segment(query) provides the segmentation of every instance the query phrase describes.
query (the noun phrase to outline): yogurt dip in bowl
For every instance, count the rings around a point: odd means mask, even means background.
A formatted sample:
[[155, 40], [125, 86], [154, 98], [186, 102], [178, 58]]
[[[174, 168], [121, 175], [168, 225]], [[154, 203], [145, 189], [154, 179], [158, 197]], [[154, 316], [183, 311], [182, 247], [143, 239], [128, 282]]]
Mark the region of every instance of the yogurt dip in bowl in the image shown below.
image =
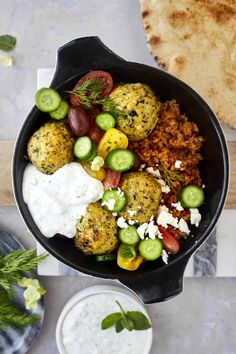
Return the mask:
[[117, 354], [149, 354], [152, 343], [152, 328], [145, 330], [135, 330], [129, 331], [125, 329], [121, 333], [116, 333], [114, 326], [105, 330], [101, 330], [101, 323], [104, 318], [110, 314], [121, 311], [115, 302], [118, 301], [125, 311], [140, 311], [150, 320], [147, 312], [136, 296], [126, 290], [115, 286], [106, 285], [102, 286], [94, 286], [83, 290], [72, 297], [63, 309], [58, 319], [56, 330], [56, 340], [58, 349], [60, 354], [86, 354], [90, 353], [95, 354], [108, 354], [112, 353]]

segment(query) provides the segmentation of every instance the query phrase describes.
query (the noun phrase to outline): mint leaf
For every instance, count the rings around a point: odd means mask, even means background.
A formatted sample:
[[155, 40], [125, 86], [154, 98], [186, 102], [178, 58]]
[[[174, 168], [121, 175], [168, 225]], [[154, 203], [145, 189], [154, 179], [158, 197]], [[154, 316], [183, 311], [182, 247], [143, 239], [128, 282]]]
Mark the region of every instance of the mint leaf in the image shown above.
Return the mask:
[[4, 35], [0, 36], [0, 50], [7, 52], [8, 52], [14, 49], [14, 48], [16, 44], [16, 38], [10, 35]]
[[134, 247], [124, 244], [121, 244], [119, 248], [118, 252], [121, 257], [125, 259], [130, 258], [136, 257], [136, 252], [134, 248]]
[[109, 315], [102, 320], [101, 327], [103, 330], [107, 329], [111, 327], [116, 324], [116, 322], [120, 320], [122, 317], [122, 316], [121, 312], [115, 312], [117, 313], [113, 313]]
[[122, 326], [129, 331], [132, 331], [134, 328], [134, 324], [132, 320], [127, 316], [123, 316], [125, 317], [122, 317], [121, 321], [120, 321]]
[[142, 313], [138, 311], [128, 311], [126, 315], [133, 323], [133, 329], [138, 330], [145, 330], [150, 328], [151, 326], [151, 325], [147, 317]]
[[121, 320], [118, 320], [115, 325], [115, 329], [117, 333], [120, 333], [124, 328], [121, 323]]

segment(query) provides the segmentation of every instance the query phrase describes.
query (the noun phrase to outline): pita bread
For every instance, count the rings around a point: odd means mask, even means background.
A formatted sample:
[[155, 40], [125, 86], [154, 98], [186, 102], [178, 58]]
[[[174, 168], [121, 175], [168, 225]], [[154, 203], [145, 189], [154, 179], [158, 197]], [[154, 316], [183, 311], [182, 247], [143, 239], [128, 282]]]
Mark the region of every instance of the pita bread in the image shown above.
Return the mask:
[[180, 78], [196, 90], [209, 104], [215, 112], [220, 121], [236, 128], [236, 0], [140, 0], [141, 10], [147, 42], [151, 53], [155, 60], [161, 68]]

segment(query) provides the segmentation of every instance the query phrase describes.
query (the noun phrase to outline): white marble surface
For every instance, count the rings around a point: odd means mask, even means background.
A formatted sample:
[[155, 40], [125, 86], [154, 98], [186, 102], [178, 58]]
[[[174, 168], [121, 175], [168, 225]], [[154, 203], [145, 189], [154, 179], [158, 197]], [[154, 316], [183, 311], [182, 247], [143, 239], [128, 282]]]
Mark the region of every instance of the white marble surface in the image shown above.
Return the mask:
[[[101, 0], [37, 0], [0, 0], [0, 32], [16, 34], [18, 41], [17, 49], [13, 52], [15, 63], [14, 68], [0, 69], [0, 139], [14, 139], [26, 115], [31, 108], [36, 87], [36, 71], [38, 67], [53, 67], [55, 59], [56, 48], [73, 38], [90, 35], [97, 35], [115, 52], [127, 59], [154, 65], [146, 47], [139, 10], [138, 0], [115, 0], [111, 1]], [[236, 321], [236, 278], [199, 278], [197, 279], [186, 279], [184, 293], [168, 302], [146, 306], [152, 319], [155, 334], [151, 354], [190, 354], [236, 354], [236, 339], [235, 335]], [[65, 303], [75, 292], [90, 285], [104, 283], [105, 281], [93, 278], [55, 277], [41, 277], [42, 281], [47, 290], [45, 298], [45, 320], [40, 334], [28, 354], [57, 354], [54, 335], [56, 321], [60, 311]], [[15, 207], [1, 207], [0, 212], [0, 225], [15, 234], [27, 248], [34, 246], [35, 242], [27, 231]]]

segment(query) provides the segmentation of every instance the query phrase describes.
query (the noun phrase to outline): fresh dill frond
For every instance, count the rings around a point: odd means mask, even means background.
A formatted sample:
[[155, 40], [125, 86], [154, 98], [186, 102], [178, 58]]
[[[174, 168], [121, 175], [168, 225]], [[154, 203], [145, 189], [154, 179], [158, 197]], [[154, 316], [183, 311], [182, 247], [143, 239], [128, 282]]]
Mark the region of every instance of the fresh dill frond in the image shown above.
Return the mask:
[[178, 172], [172, 171], [167, 168], [166, 164], [162, 161], [160, 161], [163, 168], [163, 178], [165, 182], [169, 187], [173, 185], [176, 181], [183, 181], [185, 177]]
[[83, 107], [87, 110], [92, 110], [94, 104], [102, 105], [104, 111], [108, 111], [116, 118], [124, 118], [126, 117], [123, 111], [117, 108], [116, 103], [109, 97], [100, 98], [101, 95], [106, 85], [96, 78], [92, 78], [81, 83], [79, 87], [71, 91], [66, 92], [76, 96]]
[[85, 109], [91, 110], [92, 108], [92, 104], [95, 104], [105, 87], [104, 83], [103, 83], [99, 80], [95, 78], [91, 78], [91, 79], [85, 81], [81, 83], [81, 85], [75, 89], [71, 91], [67, 91], [67, 92], [76, 96], [79, 100], [81, 104], [82, 105], [83, 105]]

